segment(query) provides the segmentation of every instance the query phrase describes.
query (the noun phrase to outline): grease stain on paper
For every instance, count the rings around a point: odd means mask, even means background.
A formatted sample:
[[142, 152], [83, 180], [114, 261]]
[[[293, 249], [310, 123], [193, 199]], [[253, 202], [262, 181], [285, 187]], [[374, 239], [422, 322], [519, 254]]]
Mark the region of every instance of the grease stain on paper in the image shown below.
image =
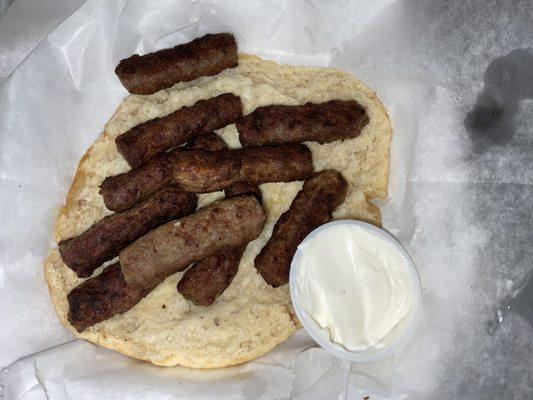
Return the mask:
[[484, 75], [484, 89], [477, 97], [475, 105], [467, 114], [464, 123], [470, 138], [474, 146], [474, 152], [482, 153], [495, 146], [503, 146], [509, 143], [515, 134], [515, 114], [517, 113], [520, 101], [533, 98], [533, 49], [528, 48], [524, 49], [516, 49], [505, 55], [494, 59], [488, 66]]

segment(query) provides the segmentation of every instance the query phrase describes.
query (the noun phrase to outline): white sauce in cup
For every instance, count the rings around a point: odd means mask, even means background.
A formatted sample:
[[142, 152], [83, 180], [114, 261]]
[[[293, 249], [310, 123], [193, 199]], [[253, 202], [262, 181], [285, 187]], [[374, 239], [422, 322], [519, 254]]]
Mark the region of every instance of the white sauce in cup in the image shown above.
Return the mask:
[[295, 268], [291, 292], [297, 299], [300, 307], [311, 317], [318, 326], [329, 332], [330, 341], [351, 352], [357, 352], [381, 349], [387, 345], [386, 338], [401, 325], [403, 321], [411, 317], [413, 311], [418, 304], [417, 290], [406, 254], [399, 244], [363, 225], [338, 221], [319, 228], [316, 234], [309, 235], [299, 247], [291, 268]]

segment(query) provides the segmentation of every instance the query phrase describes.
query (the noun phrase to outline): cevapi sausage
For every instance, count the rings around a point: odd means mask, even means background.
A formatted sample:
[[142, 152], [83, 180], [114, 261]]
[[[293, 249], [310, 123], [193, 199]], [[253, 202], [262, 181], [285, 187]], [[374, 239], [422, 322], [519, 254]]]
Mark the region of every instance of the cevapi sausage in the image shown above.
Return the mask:
[[124, 276], [129, 285], [140, 287], [150, 287], [157, 284], [173, 273], [183, 270], [192, 263], [203, 259], [226, 247], [241, 247], [257, 237], [260, 233], [266, 218], [263, 209], [255, 197], [250, 195], [245, 195], [219, 201], [202, 208], [192, 215], [184, 217], [177, 221], [172, 221], [153, 230], [124, 249], [118, 254]]
[[238, 63], [237, 46], [234, 36], [226, 32], [218, 34], [209, 34], [194, 40], [188, 43], [140, 56], [136, 54], [126, 59], [121, 60], [114, 71], [124, 86], [130, 93], [139, 94], [150, 94], [165, 88], [172, 87], [175, 83], [183, 81], [187, 82], [203, 76], [215, 75], [225, 69], [236, 67]]
[[200, 150], [191, 150], [182, 153], [174, 161], [172, 169], [175, 182], [185, 190], [196, 193], [205, 193], [224, 189], [234, 182], [244, 181], [259, 184], [270, 182], [286, 182], [305, 179], [313, 173], [313, 165], [311, 152], [304, 144], [287, 145], [265, 146], [217, 151], [211, 152]]
[[239, 181], [233, 183], [224, 189], [225, 197], [228, 198], [242, 194], [250, 194], [255, 196], [260, 203], [262, 200], [262, 193], [258, 185], [254, 183], [243, 181]]
[[197, 202], [196, 195], [184, 192], [174, 187], [169, 187], [157, 193], [152, 197], [132, 208], [124, 212], [107, 216], [76, 237], [61, 241], [58, 246], [63, 262], [76, 273], [78, 277], [88, 277], [104, 262], [109, 260], [118, 255], [120, 250], [155, 227], [171, 220], [194, 212]]
[[[162, 153], [157, 155], [142, 165], [127, 172], [114, 176], [106, 178], [100, 186], [100, 193], [103, 197], [104, 203], [108, 209], [117, 212], [127, 209], [173, 182], [171, 166], [172, 153]], [[197, 148], [212, 151], [226, 149], [226, 144], [213, 132], [198, 136], [188, 144], [188, 148]]]
[[[188, 143], [187, 147], [191, 149], [197, 149], [209, 151], [217, 151], [227, 149], [227, 145], [225, 143], [219, 136], [214, 133], [208, 133], [210, 134], [203, 135], [196, 138], [192, 141]], [[255, 196], [260, 203], [262, 200], [262, 193], [258, 185], [254, 183], [243, 181], [239, 181], [231, 184], [224, 189], [225, 197], [228, 198], [243, 194], [251, 194]]]
[[[245, 246], [235, 248], [225, 248], [214, 254], [198, 262], [187, 270], [178, 283], [177, 288], [178, 292], [198, 306], [209, 306], [219, 297], [230, 284], [238, 270], [242, 255], [247, 247]], [[236, 182], [225, 189], [225, 194], [227, 198], [244, 194], [252, 194], [261, 202], [261, 191], [257, 185], [247, 182]]]
[[286, 182], [305, 179], [313, 173], [313, 165], [311, 151], [304, 145], [283, 145], [254, 147], [241, 149], [213, 151], [178, 149], [156, 156], [145, 164], [128, 172], [106, 178], [100, 186], [100, 192], [107, 208], [114, 211], [127, 209], [139, 201], [148, 197], [156, 191], [175, 181], [187, 191], [201, 193], [225, 189], [233, 183], [245, 181], [258, 184], [269, 182]]
[[163, 153], [158, 155], [139, 167], [115, 176], [105, 178], [100, 187], [100, 194], [102, 195], [104, 203], [109, 210], [117, 212], [125, 210], [131, 207], [138, 202], [147, 198], [154, 193], [173, 182], [170, 153]]
[[226, 143], [214, 132], [211, 132], [206, 134], [196, 137], [187, 144], [187, 148], [192, 149], [197, 149], [209, 151], [217, 151], [227, 149]]
[[293, 201], [288, 211], [281, 215], [274, 227], [272, 236], [255, 259], [255, 267], [269, 285], [275, 287], [286, 284], [289, 278], [290, 264], [297, 247], [310, 232], [319, 226], [331, 220], [333, 211], [344, 201], [347, 191], [347, 183], [338, 171], [326, 170], [315, 174], [305, 181], [302, 189]]
[[242, 116], [242, 106], [240, 97], [227, 93], [205, 100], [201, 100], [189, 107], [183, 107], [165, 116], [153, 119], [135, 126], [115, 139], [118, 151], [132, 168], [138, 167], [157, 154], [184, 144], [197, 136], [223, 127], [234, 122]]
[[[67, 297], [69, 305], [68, 320], [79, 332], [114, 315], [128, 311], [160, 283], [164, 278], [175, 270], [183, 269], [191, 262], [208, 257], [229, 246], [239, 248], [259, 235], [266, 218], [262, 208], [253, 196], [240, 196], [227, 200], [223, 200], [201, 209], [190, 216], [166, 224], [152, 231], [132, 244], [120, 254], [121, 263], [125, 257], [126, 262], [134, 262], [146, 279], [141, 279], [138, 285], [128, 284], [119, 263], [106, 267], [101, 274], [86, 280], [72, 290]], [[170, 264], [163, 264], [168, 261], [170, 255]], [[158, 269], [164, 266], [165, 270]]]
[[121, 271], [119, 262], [107, 267], [98, 275], [83, 282], [72, 290], [67, 296], [69, 306], [68, 317], [69, 322], [80, 332], [95, 324], [106, 320], [110, 318], [114, 315], [123, 313], [129, 310], [151, 291], [154, 287], [135, 288], [127, 284]]
[[228, 247], [223, 249], [212, 255], [205, 258], [197, 263], [186, 271], [178, 283], [177, 288], [178, 292], [198, 306], [210, 306], [215, 300], [230, 284], [237, 272], [241, 258], [246, 246], [240, 247]]
[[[187, 145], [188, 148], [193, 149], [199, 149], [209, 151], [217, 151], [227, 149], [227, 145], [225, 143], [219, 136], [214, 133], [203, 135], [196, 138]], [[239, 181], [231, 184], [224, 189], [225, 197], [228, 198], [243, 194], [251, 194], [255, 196], [260, 203], [262, 200], [262, 193], [258, 185], [254, 183], [243, 181]]]
[[349, 101], [333, 100], [323, 103], [308, 103], [298, 106], [273, 105], [260, 107], [240, 120], [236, 124], [239, 134], [240, 141], [243, 146], [259, 146], [267, 144], [296, 143], [307, 141], [313, 141], [321, 143], [326, 143], [342, 139], [354, 138], [360, 134], [362, 129], [369, 121], [366, 110], [353, 100]]
[[[178, 292], [198, 306], [209, 306], [219, 297], [230, 284], [238, 270], [241, 258], [246, 246], [235, 248], [229, 247], [223, 249], [216, 253], [203, 259], [192, 266], [186, 271], [178, 283], [177, 288]], [[200, 136], [188, 144], [188, 147], [192, 149], [201, 149], [209, 151], [215, 151], [227, 148], [225, 143], [215, 133]], [[244, 194], [253, 194], [260, 203], [263, 197], [260, 190], [257, 185], [249, 182], [236, 182], [225, 188], [225, 196], [228, 198]]]

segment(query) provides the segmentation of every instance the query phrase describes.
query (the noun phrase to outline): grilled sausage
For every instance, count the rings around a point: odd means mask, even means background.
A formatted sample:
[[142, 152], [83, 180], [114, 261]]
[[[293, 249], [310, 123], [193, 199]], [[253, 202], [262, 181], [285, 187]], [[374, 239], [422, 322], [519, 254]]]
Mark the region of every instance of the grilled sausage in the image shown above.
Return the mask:
[[92, 278], [86, 280], [72, 290], [67, 296], [69, 306], [68, 317], [69, 322], [80, 332], [97, 323], [111, 318], [113, 315], [123, 313], [129, 310], [151, 291], [153, 287], [136, 288], [127, 284], [121, 271], [119, 263], [106, 267], [102, 273]]
[[[177, 158], [180, 150], [177, 149], [172, 152], [159, 154], [144, 164], [127, 172], [114, 176], [106, 178], [100, 186], [100, 193], [103, 197], [104, 203], [108, 209], [116, 212], [124, 210], [131, 207], [138, 202], [145, 199], [158, 190], [172, 183], [173, 181], [171, 165], [173, 155]], [[226, 143], [213, 132], [198, 136], [188, 143], [187, 147], [194, 149], [203, 149], [209, 151], [223, 150], [227, 148]]]
[[266, 282], [275, 287], [288, 283], [291, 261], [298, 246], [309, 233], [319, 226], [331, 220], [333, 210], [344, 201], [347, 191], [347, 184], [341, 174], [333, 170], [326, 170], [315, 174], [306, 180], [301, 191], [297, 194], [288, 211], [281, 215], [274, 227], [272, 235], [268, 242], [255, 259], [255, 266]]
[[237, 46], [234, 36], [227, 33], [209, 34], [188, 43], [140, 56], [136, 54], [126, 59], [121, 60], [114, 71], [124, 86], [130, 93], [141, 94], [150, 94], [165, 88], [172, 87], [175, 83], [183, 81], [187, 82], [203, 76], [215, 75], [225, 69], [236, 67], [238, 63]]
[[[128, 284], [119, 263], [106, 267], [102, 273], [81, 283], [68, 294], [67, 299], [69, 304], [68, 321], [80, 332], [115, 315], [128, 311], [152, 290], [167, 276], [174, 270], [178, 270], [199, 258], [203, 259], [229, 246], [240, 249], [246, 243], [259, 235], [266, 217], [260, 205], [253, 196], [240, 196], [229, 200], [224, 200], [203, 208], [193, 215], [166, 224], [152, 231], [125, 249], [120, 258], [133, 263], [145, 277], [136, 285]], [[169, 264], [165, 265], [166, 260], [171, 262], [172, 269]]]
[[197, 149], [209, 151], [215, 151], [227, 149], [227, 146], [223, 140], [214, 132], [212, 132], [196, 137], [187, 144], [187, 148], [192, 149]]
[[342, 139], [354, 138], [359, 135], [362, 129], [369, 121], [366, 111], [355, 100], [347, 101], [334, 100], [319, 104], [309, 103], [297, 106], [272, 105], [259, 108], [236, 123], [239, 134], [240, 141], [243, 146], [259, 146], [267, 144], [296, 143], [307, 141], [313, 141], [321, 143], [326, 143]]
[[153, 230], [124, 249], [120, 253], [119, 258], [124, 276], [128, 284], [138, 287], [150, 287], [160, 282], [168, 276], [176, 272], [183, 270], [192, 263], [199, 261], [215, 253], [225, 247], [241, 247], [257, 237], [260, 233], [266, 218], [263, 209], [257, 200], [252, 195], [244, 195], [216, 202], [200, 209], [195, 213], [176, 221], [172, 221]]
[[169, 185], [173, 182], [170, 153], [164, 153], [158, 155], [139, 167], [115, 176], [105, 178], [100, 187], [100, 193], [103, 197], [104, 203], [108, 209], [116, 212], [125, 210], [131, 207], [138, 202], [147, 198], [157, 191]]
[[[187, 270], [178, 283], [177, 290], [187, 299], [199, 306], [208, 306], [214, 302], [217, 297], [219, 297], [230, 284], [238, 270], [241, 258], [247, 246], [243, 246], [238, 248], [225, 248], [214, 254], [198, 262]], [[244, 194], [253, 194], [261, 203], [261, 191], [257, 185], [247, 182], [236, 182], [225, 189], [226, 198], [232, 197]]]
[[[178, 283], [177, 290], [187, 299], [199, 306], [209, 306], [219, 297], [230, 284], [238, 270], [241, 258], [246, 246], [236, 248], [225, 248], [212, 255], [205, 258], [195, 264], [187, 270]], [[215, 133], [200, 136], [188, 145], [189, 148], [196, 149], [203, 149], [209, 151], [221, 150], [227, 147], [225, 144]], [[235, 182], [225, 189], [225, 194], [226, 198], [237, 196], [243, 194], [252, 194], [261, 202], [261, 191], [257, 185], [249, 182]]]
[[237, 272], [241, 258], [246, 246], [240, 247], [228, 247], [221, 250], [212, 255], [205, 258], [197, 263], [186, 271], [178, 283], [177, 288], [178, 292], [198, 306], [210, 306], [223, 292], [230, 284]]
[[140, 167], [119, 175], [106, 178], [100, 186], [100, 192], [107, 208], [114, 211], [120, 211], [130, 207], [139, 201], [148, 197], [155, 192], [175, 181], [187, 191], [202, 193], [221, 190], [236, 182], [246, 181], [258, 184], [269, 182], [285, 182], [305, 179], [313, 173], [313, 166], [311, 153], [305, 145], [278, 145], [242, 149], [215, 151], [176, 149], [155, 157]]
[[209, 152], [201, 150], [190, 150], [176, 158], [173, 165], [173, 174], [175, 182], [185, 190], [197, 193], [205, 193], [223, 189], [235, 182], [244, 181], [259, 184], [270, 182], [286, 182], [304, 179], [311, 175], [313, 171], [312, 155], [309, 149], [304, 145], [286, 145], [266, 146]]
[[184, 144], [197, 136], [223, 127], [234, 122], [242, 116], [242, 106], [240, 98], [229, 93], [205, 100], [200, 100], [190, 107], [183, 107], [165, 116], [153, 119], [135, 126], [115, 139], [118, 151], [132, 168], [138, 167], [157, 154]]
[[[188, 143], [187, 147], [191, 149], [197, 149], [209, 151], [217, 151], [227, 149], [225, 142], [220, 137], [214, 133], [208, 133], [210, 134], [203, 135], [196, 138], [192, 141]], [[261, 203], [262, 199], [262, 194], [258, 185], [254, 183], [243, 181], [235, 182], [224, 189], [226, 198], [228, 198], [243, 194], [253, 194]]]
[[262, 193], [258, 185], [254, 183], [243, 181], [239, 181], [233, 183], [224, 189], [225, 197], [228, 198], [243, 194], [251, 194], [255, 196], [260, 203], [262, 200]]
[[162, 190], [149, 199], [126, 211], [108, 216], [93, 225], [79, 236], [61, 241], [58, 246], [63, 262], [76, 273], [78, 277], [88, 277], [104, 262], [109, 260], [118, 255], [120, 250], [155, 227], [171, 220], [194, 212], [197, 202], [196, 195], [184, 192], [174, 187], [169, 187]]

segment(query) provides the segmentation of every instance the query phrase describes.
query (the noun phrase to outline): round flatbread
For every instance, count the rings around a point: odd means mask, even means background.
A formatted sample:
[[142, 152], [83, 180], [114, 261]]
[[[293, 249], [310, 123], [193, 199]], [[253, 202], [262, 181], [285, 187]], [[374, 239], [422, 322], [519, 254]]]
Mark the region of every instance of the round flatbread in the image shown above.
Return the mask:
[[[79, 234], [110, 213], [98, 192], [103, 178], [127, 171], [129, 167], [117, 151], [114, 140], [119, 134], [144, 121], [165, 115], [183, 106], [189, 106], [200, 100], [230, 92], [241, 97], [245, 115], [257, 107], [272, 104], [294, 105], [309, 102], [322, 102], [334, 99], [355, 99], [366, 108], [370, 121], [358, 138], [325, 144], [309, 143], [316, 170], [335, 169], [342, 173], [349, 185], [347, 198], [334, 214], [334, 218], [356, 218], [380, 224], [380, 211], [369, 199], [386, 199], [389, 166], [390, 124], [387, 114], [375, 93], [349, 74], [335, 69], [281, 65], [248, 55], [240, 55], [238, 67], [213, 76], [179, 84], [151, 95], [130, 95], [123, 102], [96, 141], [81, 159], [64, 206], [60, 210], [56, 223], [55, 240], [59, 241]], [[270, 287], [255, 270], [253, 260], [268, 239], [279, 216], [288, 209], [303, 182], [261, 184], [267, 223], [259, 238], [250, 243], [242, 259], [238, 273], [227, 290], [209, 307], [196, 306], [184, 299], [175, 289], [182, 273], [177, 273], [167, 279], [130, 310], [78, 333], [67, 321], [68, 304], [66, 297], [70, 290], [83, 281], [61, 261], [57, 248], [52, 250], [45, 264], [46, 277], [54, 306], [63, 324], [78, 337], [136, 358], [164, 366], [180, 365], [197, 368], [216, 368], [243, 363], [265, 354], [301, 327], [291, 307], [288, 285], [277, 288]], [[231, 125], [217, 131], [231, 148], [240, 147], [235, 126]], [[222, 191], [199, 196], [199, 208], [222, 197]]]

